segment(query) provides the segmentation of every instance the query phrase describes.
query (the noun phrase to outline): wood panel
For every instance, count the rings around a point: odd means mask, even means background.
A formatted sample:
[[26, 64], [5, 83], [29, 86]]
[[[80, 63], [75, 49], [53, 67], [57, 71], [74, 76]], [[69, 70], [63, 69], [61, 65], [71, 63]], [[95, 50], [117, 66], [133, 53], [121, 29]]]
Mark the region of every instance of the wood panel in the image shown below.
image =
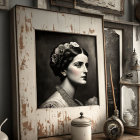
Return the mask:
[[[137, 136], [128, 134], [124, 134], [122, 137], [117, 139], [118, 140], [140, 140], [140, 136]], [[38, 140], [71, 140], [71, 136], [70, 135], [67, 135], [65, 136], [56, 137], [44, 138]], [[92, 135], [92, 140], [108, 140], [108, 138], [106, 138], [104, 134], [94, 134], [96, 135]]]
[[[14, 77], [16, 81], [14, 88], [18, 89], [13, 91], [15, 92], [17, 103], [14, 109], [15, 113], [18, 117], [17, 123], [15, 125], [20, 127], [16, 127], [19, 136], [21, 140], [36, 140], [40, 137], [57, 136], [55, 135], [71, 134], [71, 121], [79, 116], [80, 112], [84, 113], [86, 117], [90, 119], [92, 123], [92, 133], [98, 133], [103, 131], [103, 125], [106, 119], [106, 108], [105, 85], [104, 60], [103, 27], [103, 16], [85, 16], [75, 15], [63, 13], [49, 11], [36, 9], [20, 6], [16, 6], [14, 18], [15, 22], [14, 26], [15, 36], [16, 40], [13, 48], [15, 52], [13, 55], [15, 63], [13, 63], [16, 70]], [[35, 32], [36, 30], [58, 32], [72, 34], [78, 34], [83, 35], [96, 36], [97, 46], [98, 75], [99, 97], [99, 105], [91, 106], [60, 108], [51, 109], [49, 108], [41, 109], [37, 108], [37, 98], [36, 65], [36, 48]]]

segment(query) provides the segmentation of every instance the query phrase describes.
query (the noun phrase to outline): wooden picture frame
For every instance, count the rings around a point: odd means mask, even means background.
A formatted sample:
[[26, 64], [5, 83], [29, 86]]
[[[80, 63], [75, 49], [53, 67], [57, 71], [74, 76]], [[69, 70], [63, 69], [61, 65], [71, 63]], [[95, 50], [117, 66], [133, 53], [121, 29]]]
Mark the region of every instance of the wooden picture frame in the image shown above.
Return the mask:
[[130, 65], [127, 60], [130, 59], [130, 55], [133, 51], [133, 26], [136, 25], [130, 22], [124, 22], [114, 21], [104, 20], [104, 27], [107, 28], [119, 30], [122, 30], [122, 41], [123, 39], [122, 44], [122, 72], [121, 72], [122, 74], [127, 72], [128, 70], [129, 68], [130, 70]]
[[3, 10], [8, 10], [9, 8], [9, 0], [0, 0], [0, 9]]
[[[120, 41], [118, 47], [118, 54], [119, 58], [116, 60], [110, 60], [113, 65], [112, 66], [112, 70], [114, 66], [114, 72], [112, 73], [114, 78], [113, 79], [115, 85], [116, 83], [116, 88], [117, 88], [115, 92], [116, 102], [118, 108], [120, 108], [120, 82], [119, 80], [124, 73], [128, 72], [128, 71], [130, 68], [130, 64], [128, 60], [130, 60], [130, 55], [133, 51], [133, 24], [128, 22], [121, 22], [105, 20], [104, 25], [105, 29], [110, 29], [112, 31], [117, 32], [114, 35], [115, 36], [117, 36], [117, 33]], [[107, 83], [108, 105], [109, 116], [113, 115], [114, 111], [113, 99], [111, 89], [111, 87]], [[106, 42], [106, 58], [108, 58], [110, 59], [109, 53], [107, 48], [108, 46]], [[117, 76], [115, 73], [115, 69], [117, 63], [119, 64], [118, 71], [119, 74]], [[106, 67], [108, 75], [107, 81], [110, 82], [109, 70], [109, 66], [107, 69], [107, 63]], [[110, 38], [111, 39], [110, 42], [112, 41], [113, 36], [112, 34], [108, 39]], [[114, 50], [117, 48], [111, 48]], [[114, 45], [111, 47], [115, 47]], [[108, 63], [108, 60], [106, 60], [107, 62]], [[105, 42], [107, 41], [106, 39]], [[116, 82], [117, 80], [117, 84]]]
[[[50, 4], [53, 6], [63, 7], [68, 8], [74, 8], [74, 0], [50, 0]], [[45, 9], [49, 8], [47, 7], [48, 3], [47, 0], [37, 0], [37, 5], [36, 3], [37, 8]]]
[[[85, 117], [89, 118], [92, 123], [92, 133], [98, 133], [103, 131], [103, 125], [106, 119], [106, 104], [105, 81], [105, 54], [104, 41], [103, 16], [84, 16], [62, 13], [30, 8], [21, 6], [16, 6], [11, 13], [11, 19], [13, 19], [14, 30], [11, 33], [12, 46], [11, 52], [12, 60], [13, 98], [13, 106], [14, 114], [13, 112], [14, 122], [14, 139], [23, 140], [25, 139], [36, 140], [40, 138], [45, 137], [61, 135], [70, 134], [71, 132], [71, 121], [79, 116], [79, 112], [83, 112]], [[37, 30], [42, 31], [48, 31], [58, 33], [62, 33], [79, 35], [88, 36], [92, 36], [96, 38], [97, 59], [98, 83], [98, 89], [99, 103], [98, 105], [82, 106], [75, 107], [55, 108], [37, 108], [37, 90], [36, 67], [36, 46], [35, 33]]]
[[[78, 10], [83, 13], [97, 14], [99, 15], [110, 14], [122, 16], [124, 13], [124, 0], [117, 0], [119, 1], [112, 0], [108, 0], [104, 1], [100, 0], [97, 1], [93, 0], [50, 0], [50, 4], [53, 6], [61, 7], [70, 8]], [[37, 8], [46, 9], [47, 9], [48, 1], [46, 0], [37, 0]]]
[[107, 80], [107, 84], [108, 102], [108, 116], [111, 117], [113, 115], [114, 111], [114, 105], [112, 91], [110, 77], [110, 64], [111, 66], [112, 72], [112, 76], [114, 88], [116, 103], [118, 107], [119, 108], [118, 104], [119, 100], [120, 88], [120, 84], [119, 86], [120, 79], [122, 75], [122, 56], [123, 36], [123, 31], [122, 29], [104, 28], [105, 39], [106, 55], [106, 62]]
[[63, 7], [70, 8], [74, 8], [74, 0], [51, 0], [51, 5]]
[[75, 9], [77, 9], [83, 12], [97, 14], [108, 14], [123, 15], [124, 11], [124, 0], [117, 0], [119, 1], [112, 0], [108, 0], [104, 1], [100, 0], [97, 1], [93, 0], [75, 0], [74, 5]]

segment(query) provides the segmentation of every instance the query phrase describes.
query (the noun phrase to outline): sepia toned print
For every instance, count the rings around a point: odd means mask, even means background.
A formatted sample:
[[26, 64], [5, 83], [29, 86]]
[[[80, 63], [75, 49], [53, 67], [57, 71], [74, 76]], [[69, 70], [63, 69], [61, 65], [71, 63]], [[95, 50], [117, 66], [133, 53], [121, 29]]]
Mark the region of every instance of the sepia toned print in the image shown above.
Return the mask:
[[[45, 108], [45, 107], [49, 108], [66, 107], [80, 106], [89, 105], [98, 105], [98, 88], [97, 83], [98, 85], [97, 73], [96, 50], [95, 37], [89, 37], [91, 36], [85, 37], [86, 36], [69, 35], [60, 33], [46, 32], [37, 31], [36, 35], [37, 49], [36, 54], [37, 52], [37, 75], [38, 103], [38, 107]], [[95, 58], [91, 57], [86, 50], [88, 50], [88, 43], [86, 39], [91, 42], [92, 48], [91, 52]], [[53, 48], [54, 41], [52, 39], [57, 37], [59, 35], [59, 39], [57, 40], [58, 44]], [[94, 71], [94, 76], [88, 76], [91, 72], [91, 67]], [[48, 38], [48, 42], [40, 41], [38, 40], [45, 40], [45, 38]], [[80, 38], [83, 38], [85, 41], [85, 46], [82, 42]], [[97, 82], [92, 83], [88, 82], [92, 79]], [[62, 40], [66, 40], [68, 42], [63, 43]], [[74, 42], [69, 42], [70, 39]], [[84, 48], [80, 47], [84, 45]], [[51, 88], [45, 88], [49, 86]], [[44, 46], [45, 47], [41, 47], [41, 45]], [[92, 61], [94, 62], [92, 66]], [[40, 54], [43, 53], [44, 51], [44, 54]], [[88, 89], [86, 88], [91, 87]], [[44, 64], [41, 63], [44, 62]], [[46, 51], [46, 56], [45, 53]]]

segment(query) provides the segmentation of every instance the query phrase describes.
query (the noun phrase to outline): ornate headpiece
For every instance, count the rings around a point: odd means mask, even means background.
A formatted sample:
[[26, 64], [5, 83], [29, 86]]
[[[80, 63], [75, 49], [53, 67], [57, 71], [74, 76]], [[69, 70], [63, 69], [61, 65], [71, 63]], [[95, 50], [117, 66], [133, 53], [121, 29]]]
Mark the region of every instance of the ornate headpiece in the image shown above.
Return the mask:
[[71, 49], [73, 47], [80, 47], [78, 46], [80, 45], [75, 42], [71, 42], [69, 43], [61, 44], [57, 47], [55, 48], [54, 52], [51, 57], [51, 61], [55, 64], [59, 61], [60, 61], [60, 60], [64, 53], [67, 49]]

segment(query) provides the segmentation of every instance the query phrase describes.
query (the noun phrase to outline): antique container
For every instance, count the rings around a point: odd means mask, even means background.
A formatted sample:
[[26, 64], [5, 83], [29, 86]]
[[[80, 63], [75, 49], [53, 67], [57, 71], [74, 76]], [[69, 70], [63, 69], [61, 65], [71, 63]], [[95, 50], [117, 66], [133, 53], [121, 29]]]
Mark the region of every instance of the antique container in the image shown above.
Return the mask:
[[120, 81], [121, 91], [121, 118], [124, 124], [125, 128], [124, 128], [126, 133], [127, 132], [131, 133], [135, 135], [140, 135], [140, 66], [138, 57], [135, 51], [134, 49], [134, 51], [131, 58], [131, 70], [127, 73], [123, 74]]
[[83, 116], [83, 114], [81, 111], [80, 115], [81, 115], [80, 117], [73, 120], [72, 119], [71, 126], [71, 130], [72, 140], [91, 140], [92, 133], [91, 128], [91, 121]]

